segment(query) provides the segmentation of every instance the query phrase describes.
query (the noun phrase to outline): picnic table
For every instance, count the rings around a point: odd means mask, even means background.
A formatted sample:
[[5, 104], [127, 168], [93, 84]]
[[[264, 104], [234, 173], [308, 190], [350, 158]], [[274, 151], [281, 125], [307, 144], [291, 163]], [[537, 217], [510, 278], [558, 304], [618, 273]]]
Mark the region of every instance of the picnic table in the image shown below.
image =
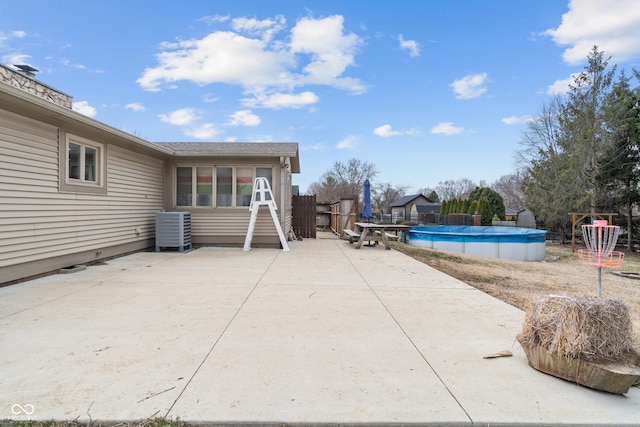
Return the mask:
[[[355, 223], [356, 229], [355, 231], [349, 230], [344, 232], [350, 237], [350, 243], [353, 239], [358, 238], [355, 248], [360, 249], [365, 241], [382, 242], [386, 249], [390, 249], [389, 240], [396, 240], [401, 237], [396, 233], [402, 232], [402, 241], [406, 244], [406, 231], [410, 229], [411, 227], [407, 225], [383, 224], [357, 222]], [[394, 234], [388, 233], [393, 231], [397, 232]]]

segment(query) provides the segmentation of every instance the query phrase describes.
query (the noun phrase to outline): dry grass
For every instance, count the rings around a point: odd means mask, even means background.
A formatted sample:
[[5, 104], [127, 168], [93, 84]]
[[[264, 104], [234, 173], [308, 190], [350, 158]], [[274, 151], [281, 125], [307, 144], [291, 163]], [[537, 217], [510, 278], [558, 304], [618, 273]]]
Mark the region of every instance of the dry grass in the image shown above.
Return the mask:
[[628, 306], [618, 298], [601, 298], [590, 296], [574, 297], [550, 295], [537, 298], [526, 311], [522, 331], [517, 340], [530, 347], [542, 346], [552, 354], [567, 358], [591, 360], [600, 359], [619, 360], [623, 354], [632, 350], [631, 331], [631, 323]]
[[[548, 244], [546, 249], [547, 259], [541, 262], [528, 262], [487, 258], [411, 246], [400, 243], [393, 243], [393, 248], [408, 255], [524, 311], [530, 303], [539, 297], [550, 294], [576, 296], [597, 296], [597, 268], [580, 264], [577, 253], [572, 253], [569, 245]], [[640, 345], [640, 280], [613, 275], [613, 271], [628, 271], [640, 273], [640, 254], [625, 254], [624, 264], [621, 269], [613, 269], [604, 268], [602, 274], [602, 298], [618, 298], [628, 305], [633, 328], [633, 340], [635, 345]]]

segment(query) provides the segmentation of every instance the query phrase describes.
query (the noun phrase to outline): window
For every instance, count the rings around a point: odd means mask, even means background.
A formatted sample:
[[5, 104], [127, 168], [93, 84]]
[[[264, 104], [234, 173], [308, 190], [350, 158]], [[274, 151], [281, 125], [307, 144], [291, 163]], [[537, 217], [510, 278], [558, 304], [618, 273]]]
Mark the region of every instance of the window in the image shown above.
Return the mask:
[[82, 143], [69, 140], [67, 146], [67, 176], [68, 180], [78, 181], [82, 183], [86, 183], [99, 184], [99, 171], [98, 165], [99, 149], [97, 145], [90, 145], [86, 143]]
[[260, 167], [244, 166], [240, 167], [222, 166], [177, 166], [176, 171], [176, 206], [203, 207], [244, 207], [250, 205], [253, 189], [253, 184], [256, 177], [265, 177], [272, 184], [273, 169], [269, 167]]
[[[262, 177], [266, 178], [273, 192], [272, 183], [272, 168], [256, 168], [256, 178], [261, 177]], [[268, 193], [266, 196], [268, 201], [269, 196]]]
[[212, 197], [213, 193], [212, 178], [212, 174], [213, 168], [209, 167], [196, 167], [196, 206], [212, 206]]
[[216, 205], [220, 207], [231, 207], [232, 205], [233, 190], [232, 186], [233, 178], [233, 168], [229, 167], [218, 167], [216, 170]]
[[176, 206], [192, 206], [192, 167], [178, 167], [176, 174], [176, 192], [177, 190], [176, 199]]
[[106, 154], [105, 145], [74, 135], [68, 134], [61, 130], [59, 139], [60, 159], [60, 170], [59, 179], [60, 191], [67, 192], [77, 192], [106, 194]]
[[253, 168], [248, 168], [245, 167], [241, 168], [236, 168], [236, 206], [249, 206], [251, 201], [253, 184]]

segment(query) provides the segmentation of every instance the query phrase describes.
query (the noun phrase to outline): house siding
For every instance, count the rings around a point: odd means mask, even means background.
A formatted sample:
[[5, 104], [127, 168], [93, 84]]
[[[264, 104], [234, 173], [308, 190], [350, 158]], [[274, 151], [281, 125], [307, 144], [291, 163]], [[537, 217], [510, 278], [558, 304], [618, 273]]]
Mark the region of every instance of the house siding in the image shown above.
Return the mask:
[[[273, 175], [272, 192], [278, 209], [276, 213], [285, 236], [291, 228], [291, 198], [289, 189], [288, 200], [281, 215], [281, 168], [279, 163], [267, 158], [242, 158], [206, 159], [186, 157], [170, 161], [166, 170], [165, 209], [169, 211], [185, 211], [191, 213], [191, 227], [192, 243], [197, 245], [236, 246], [242, 246], [246, 236], [250, 219], [249, 207], [187, 207], [175, 205], [176, 182], [175, 171], [176, 167], [202, 166], [267, 167], [273, 167]], [[253, 235], [252, 246], [279, 247], [281, 243], [268, 208], [264, 206], [259, 211]], [[290, 188], [290, 179], [287, 180]]]
[[[0, 109], [0, 233], [0, 283], [42, 273], [77, 263], [93, 261], [104, 257], [152, 246], [155, 232], [155, 212], [163, 209], [164, 161], [111, 144], [107, 141], [95, 141], [105, 145], [106, 165], [108, 173], [106, 177], [107, 194], [88, 194], [60, 191], [59, 128]], [[74, 129], [63, 129], [72, 133]]]

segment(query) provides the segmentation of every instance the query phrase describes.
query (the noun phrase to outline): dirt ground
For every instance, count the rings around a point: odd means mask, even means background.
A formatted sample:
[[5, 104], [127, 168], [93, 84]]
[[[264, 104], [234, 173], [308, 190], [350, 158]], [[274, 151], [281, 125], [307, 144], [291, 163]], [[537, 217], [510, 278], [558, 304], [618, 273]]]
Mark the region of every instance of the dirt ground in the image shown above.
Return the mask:
[[[588, 295], [597, 296], [598, 288], [598, 267], [580, 264], [577, 252], [572, 254], [571, 245], [554, 244], [547, 242], [546, 259], [539, 262], [529, 262], [487, 258], [411, 246], [400, 243], [393, 243], [394, 248], [518, 308], [526, 310], [528, 302], [539, 296], [551, 294], [562, 295]], [[614, 274], [614, 272], [631, 272], [640, 274], [640, 253], [626, 253], [621, 268], [602, 268], [602, 298], [616, 297], [628, 304], [633, 324], [635, 345], [640, 346], [640, 279], [624, 277]]]

